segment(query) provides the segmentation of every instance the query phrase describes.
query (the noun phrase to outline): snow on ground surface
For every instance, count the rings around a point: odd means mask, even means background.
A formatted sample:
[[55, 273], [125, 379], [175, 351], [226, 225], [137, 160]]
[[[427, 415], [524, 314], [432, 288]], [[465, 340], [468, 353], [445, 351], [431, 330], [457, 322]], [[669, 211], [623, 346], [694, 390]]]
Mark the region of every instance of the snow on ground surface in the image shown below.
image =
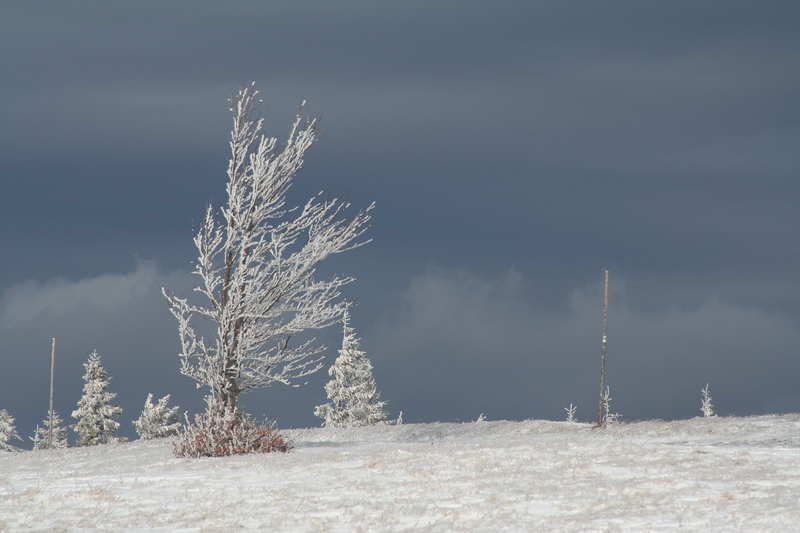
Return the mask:
[[800, 531], [800, 414], [741, 418], [699, 418], [682, 421], [646, 421], [594, 429], [588, 424], [542, 421], [414, 424], [354, 429], [308, 429], [284, 431], [296, 446], [291, 453], [190, 460], [172, 457], [170, 440], [146, 441], [81, 448], [0, 454], [0, 527], [1, 531], [98, 529], [103, 530], [225, 531], [235, 529], [324, 532], [432, 531]]

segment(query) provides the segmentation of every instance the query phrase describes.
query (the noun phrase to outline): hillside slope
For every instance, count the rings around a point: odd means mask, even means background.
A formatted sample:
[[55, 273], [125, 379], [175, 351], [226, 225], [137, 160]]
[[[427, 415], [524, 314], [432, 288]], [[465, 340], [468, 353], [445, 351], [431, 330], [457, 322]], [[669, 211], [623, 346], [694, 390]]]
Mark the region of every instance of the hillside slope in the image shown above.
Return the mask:
[[416, 424], [352, 429], [306, 429], [285, 431], [296, 447], [292, 453], [195, 460], [173, 458], [169, 441], [153, 441], [60, 450], [0, 454], [0, 530], [148, 529], [153, 530], [228, 530], [236, 528], [282, 531], [587, 531], [598, 530], [699, 531], [797, 531], [800, 518], [800, 414], [741, 418], [699, 418], [675, 422], [649, 421], [593, 429], [587, 424], [541, 421]]

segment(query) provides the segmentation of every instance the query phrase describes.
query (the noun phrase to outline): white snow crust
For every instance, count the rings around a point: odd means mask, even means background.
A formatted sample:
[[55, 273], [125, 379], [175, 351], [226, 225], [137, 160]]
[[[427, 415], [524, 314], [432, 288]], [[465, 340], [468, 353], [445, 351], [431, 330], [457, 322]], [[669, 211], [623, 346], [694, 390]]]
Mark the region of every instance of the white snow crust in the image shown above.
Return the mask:
[[234, 529], [307, 532], [458, 531], [799, 531], [800, 523], [800, 414], [737, 418], [698, 418], [682, 421], [645, 421], [594, 429], [588, 424], [544, 421], [411, 424], [357, 428], [320, 428], [283, 431], [295, 444], [293, 452], [211, 459], [178, 459], [172, 456], [170, 439], [105, 444], [91, 447], [0, 453], [0, 531], [49, 530], [229, 531]]

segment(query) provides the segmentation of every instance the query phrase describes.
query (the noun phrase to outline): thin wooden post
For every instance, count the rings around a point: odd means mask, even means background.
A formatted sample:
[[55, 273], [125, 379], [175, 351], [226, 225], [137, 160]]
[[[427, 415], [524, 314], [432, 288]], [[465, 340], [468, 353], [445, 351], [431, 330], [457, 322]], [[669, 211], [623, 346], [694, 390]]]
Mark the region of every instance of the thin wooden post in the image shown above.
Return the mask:
[[607, 333], [607, 319], [609, 295], [609, 271], [605, 270], [605, 277], [604, 307], [603, 316], [603, 330], [601, 356], [600, 390], [599, 402], [598, 419], [597, 426], [603, 426], [603, 417], [605, 385], [605, 369], [606, 355]]
[[52, 449], [53, 445], [53, 436], [54, 414], [54, 372], [55, 354], [56, 340], [54, 337], [52, 342], [51, 361], [50, 398], [49, 418], [48, 439], [48, 449]]

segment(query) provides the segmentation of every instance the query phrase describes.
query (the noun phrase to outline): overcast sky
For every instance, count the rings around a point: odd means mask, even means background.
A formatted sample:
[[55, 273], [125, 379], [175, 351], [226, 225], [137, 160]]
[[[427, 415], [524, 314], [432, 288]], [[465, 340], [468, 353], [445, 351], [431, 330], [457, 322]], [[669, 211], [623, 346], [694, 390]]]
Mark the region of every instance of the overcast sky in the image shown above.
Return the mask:
[[[123, 408], [123, 433], [130, 436], [147, 394], [170, 394], [183, 411], [199, 409], [204, 392], [179, 373], [177, 326], [158, 287], [187, 291], [192, 288], [193, 230], [207, 203], [224, 201], [230, 115], [227, 100], [241, 81], [255, 81], [261, 90], [270, 133], [284, 139], [299, 102], [323, 116], [324, 132], [298, 176], [290, 199], [297, 204], [319, 190], [347, 196], [357, 208], [376, 202], [370, 245], [337, 257], [322, 269], [357, 276], [345, 295], [359, 303], [351, 320], [373, 365], [382, 398], [408, 422], [543, 418], [561, 420], [571, 402], [584, 422], [597, 419], [604, 269], [612, 272], [606, 382], [611, 387], [612, 409], [627, 419], [697, 417], [706, 382], [722, 416], [800, 411], [800, 36], [800, 3], [716, 1], [453, 2], [199, 1], [162, 2], [4, 2], [0, 8], [0, 407], [10, 411], [25, 439], [47, 415], [51, 338], [57, 337], [55, 409], [67, 421], [81, 394], [83, 365], [92, 349], [99, 352]], [[274, 386], [242, 398], [249, 410], [289, 428], [320, 425], [312, 409], [325, 401], [323, 370], [301, 389]], [[334, 359], [342, 330], [325, 331]]]

